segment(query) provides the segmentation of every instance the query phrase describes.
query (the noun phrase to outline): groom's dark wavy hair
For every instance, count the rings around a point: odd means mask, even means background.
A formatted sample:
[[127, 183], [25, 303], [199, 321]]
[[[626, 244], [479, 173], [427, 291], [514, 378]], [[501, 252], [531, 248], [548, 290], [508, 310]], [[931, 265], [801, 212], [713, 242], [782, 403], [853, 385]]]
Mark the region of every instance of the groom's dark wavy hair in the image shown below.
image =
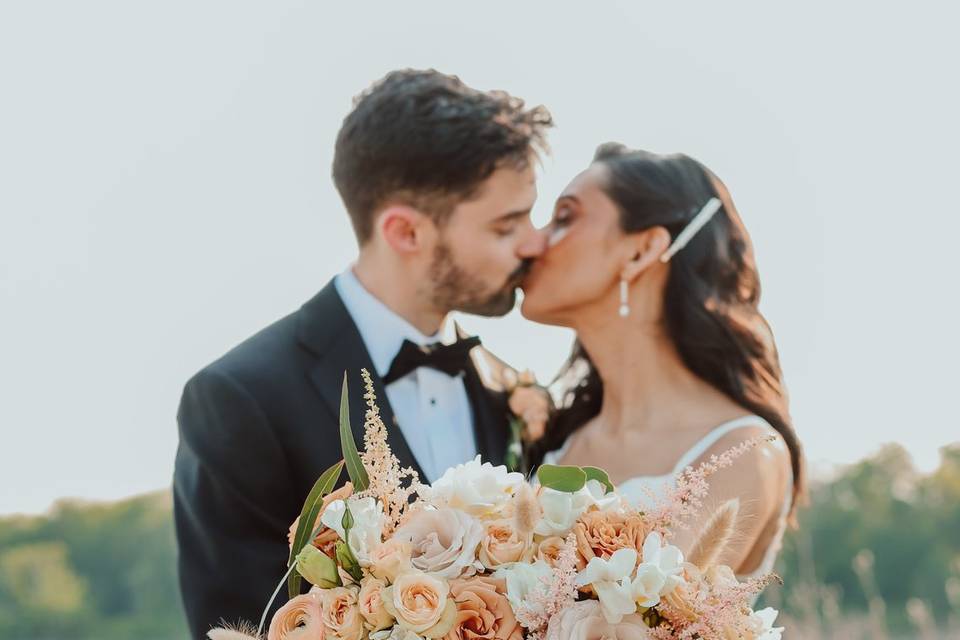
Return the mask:
[[[793, 505], [802, 494], [805, 480], [803, 449], [793, 428], [777, 350], [770, 327], [759, 310], [760, 282], [749, 237], [723, 183], [698, 161], [681, 154], [663, 155], [631, 150], [616, 142], [599, 146], [593, 161], [606, 167], [608, 175], [605, 192], [619, 208], [621, 229], [628, 234], [657, 226], [665, 227], [674, 239], [711, 197], [720, 197], [724, 207], [694, 237], [685, 248], [672, 257], [664, 295], [664, 325], [684, 364], [696, 375], [771, 424], [783, 437], [790, 451], [794, 482]], [[556, 380], [561, 396], [560, 409], [532, 454], [533, 462], [540, 462], [544, 453], [559, 448], [568, 436], [600, 412], [604, 386], [588, 354], [578, 341]]]
[[432, 70], [405, 70], [391, 72], [356, 98], [353, 110], [347, 115], [337, 136], [333, 166], [333, 179], [349, 214], [361, 246], [371, 237], [374, 217], [379, 207], [394, 202], [413, 206], [441, 225], [458, 204], [475, 196], [478, 187], [497, 169], [507, 165], [523, 170], [537, 153], [546, 150], [545, 132], [552, 124], [552, 118], [544, 107], [525, 108], [524, 101], [501, 91], [482, 92], [468, 87], [459, 78]]

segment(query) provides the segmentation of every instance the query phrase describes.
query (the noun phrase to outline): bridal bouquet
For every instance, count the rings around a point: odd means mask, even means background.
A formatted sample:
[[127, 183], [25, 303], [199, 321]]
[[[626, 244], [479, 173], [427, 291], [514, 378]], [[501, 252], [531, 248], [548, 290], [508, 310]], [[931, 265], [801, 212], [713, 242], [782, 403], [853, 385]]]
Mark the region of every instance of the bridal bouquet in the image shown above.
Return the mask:
[[[341, 441], [344, 459], [320, 476], [291, 530], [289, 571], [277, 591], [286, 583], [290, 600], [272, 616], [266, 640], [417, 640], [421, 639], [552, 640], [664, 640], [673, 638], [777, 640], [783, 628], [773, 628], [776, 610], [751, 611], [750, 601], [774, 576], [740, 582], [729, 568], [715, 563], [731, 530], [736, 503], [726, 504], [709, 519], [689, 559], [670, 543], [671, 532], [703, 505], [709, 475], [757, 443], [751, 441], [682, 474], [656, 507], [643, 513], [625, 503], [602, 469], [544, 465], [538, 472], [538, 486], [532, 486], [523, 475], [476, 460], [450, 469], [432, 485], [421, 484], [413, 470], [401, 467], [390, 450], [369, 375], [364, 371], [367, 406], [363, 452], [358, 451], [351, 434], [345, 382], [341, 408]], [[263, 639], [266, 610], [258, 628], [220, 628], [209, 631], [210, 640]], [[351, 481], [334, 490], [345, 467]], [[314, 586], [301, 595], [302, 578]]]

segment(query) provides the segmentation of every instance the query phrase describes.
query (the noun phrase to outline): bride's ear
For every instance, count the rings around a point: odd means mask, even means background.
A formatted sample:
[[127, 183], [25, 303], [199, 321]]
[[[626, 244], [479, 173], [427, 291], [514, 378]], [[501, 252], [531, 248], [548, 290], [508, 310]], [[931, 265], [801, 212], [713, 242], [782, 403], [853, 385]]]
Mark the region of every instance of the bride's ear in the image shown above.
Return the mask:
[[671, 240], [669, 232], [663, 226], [656, 226], [638, 233], [632, 234], [629, 237], [631, 255], [629, 260], [624, 266], [621, 272], [621, 279], [631, 282], [652, 265], [659, 263], [659, 258], [669, 247]]

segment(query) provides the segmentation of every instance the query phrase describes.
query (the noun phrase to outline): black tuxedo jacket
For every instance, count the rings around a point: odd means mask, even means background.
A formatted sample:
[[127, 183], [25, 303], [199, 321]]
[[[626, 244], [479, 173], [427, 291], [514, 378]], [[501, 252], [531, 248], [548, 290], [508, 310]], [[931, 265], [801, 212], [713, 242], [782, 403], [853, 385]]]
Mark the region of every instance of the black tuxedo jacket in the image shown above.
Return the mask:
[[[195, 375], [185, 386], [178, 414], [179, 438], [174, 477], [174, 504], [180, 584], [192, 638], [205, 638], [210, 626], [243, 619], [256, 624], [269, 597], [285, 572], [288, 555], [287, 532], [314, 482], [324, 470], [341, 459], [338, 414], [343, 374], [348, 373], [352, 426], [357, 443], [362, 446], [364, 405], [361, 367], [373, 376], [381, 413], [389, 432], [389, 442], [401, 465], [420, 470], [397, 424], [385, 393], [357, 329], [331, 282], [302, 308], [262, 330]], [[499, 362], [479, 346], [471, 352], [474, 366], [463, 377], [471, 407], [478, 449], [485, 461], [502, 464], [509, 432], [506, 396], [487, 374]], [[284, 587], [274, 610], [287, 599]]]

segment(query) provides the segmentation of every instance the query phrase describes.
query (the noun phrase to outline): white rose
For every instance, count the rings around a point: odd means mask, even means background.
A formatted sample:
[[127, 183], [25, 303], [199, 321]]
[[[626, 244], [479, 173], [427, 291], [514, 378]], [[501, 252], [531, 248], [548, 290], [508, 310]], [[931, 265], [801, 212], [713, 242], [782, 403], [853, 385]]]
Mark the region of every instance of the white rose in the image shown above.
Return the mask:
[[505, 504], [525, 481], [523, 474], [515, 472], [508, 472], [505, 466], [494, 466], [489, 463], [481, 463], [479, 455], [472, 461], [447, 469], [442, 476], [429, 487], [420, 490], [421, 497], [438, 507], [448, 507], [462, 510], [472, 515], [481, 516], [497, 511]]
[[448, 508], [418, 512], [403, 526], [395, 531], [391, 540], [409, 543], [411, 550], [410, 561], [414, 568], [441, 578], [450, 579], [472, 575], [483, 568], [477, 557], [477, 549], [486, 534], [483, 525], [475, 518], [460, 510]]
[[546, 588], [546, 580], [553, 579], [553, 571], [547, 563], [539, 559], [531, 564], [516, 563], [499, 568], [493, 574], [494, 579], [505, 579], [507, 590], [507, 598], [515, 612], [519, 606], [534, 590]]
[[347, 507], [349, 507], [354, 523], [349, 533], [349, 546], [361, 567], [368, 567], [370, 563], [370, 553], [382, 543], [382, 534], [384, 522], [384, 517], [382, 506], [378, 501], [371, 497], [362, 498], [350, 497], [346, 502], [339, 500], [332, 502], [324, 511], [321, 517], [321, 522], [326, 526], [336, 531], [342, 540], [346, 537], [342, 522], [343, 516]]
[[596, 480], [589, 480], [585, 486], [575, 493], [563, 492], [547, 488], [542, 488], [538, 497], [543, 513], [541, 520], [536, 524], [535, 533], [541, 536], [565, 536], [579, 517], [592, 506], [604, 511], [621, 508], [623, 506], [620, 496], [613, 492], [605, 493], [604, 485]]

